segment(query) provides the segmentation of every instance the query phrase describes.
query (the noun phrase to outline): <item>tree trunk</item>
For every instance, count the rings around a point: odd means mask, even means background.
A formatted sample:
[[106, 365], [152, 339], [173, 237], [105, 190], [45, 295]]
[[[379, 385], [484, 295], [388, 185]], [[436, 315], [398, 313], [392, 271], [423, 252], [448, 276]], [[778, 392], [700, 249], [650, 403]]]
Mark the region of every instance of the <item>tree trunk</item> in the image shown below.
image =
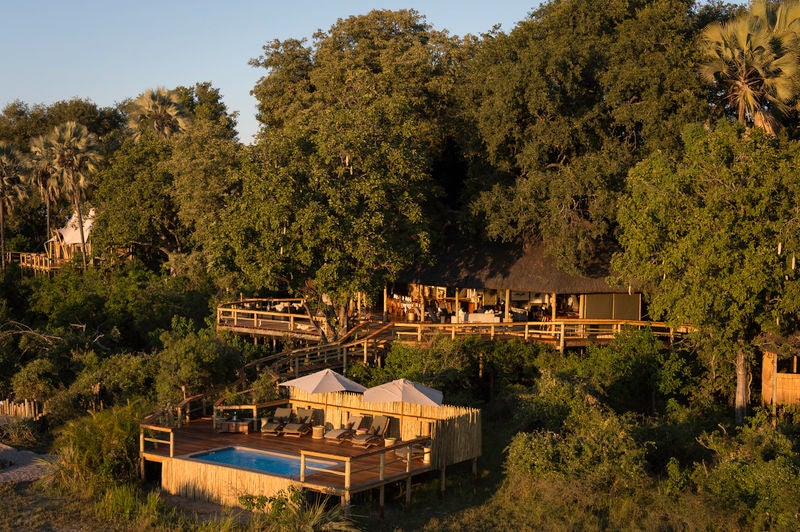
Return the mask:
[[81, 240], [81, 244], [83, 265], [83, 270], [86, 271], [87, 267], [87, 257], [85, 239], [83, 224], [83, 219], [81, 207], [79, 198], [74, 194], [73, 199], [75, 204], [76, 210], [78, 217], [78, 221]]
[[0, 201], [0, 262], [2, 265], [2, 272], [4, 273], [6, 269], [5, 249], [4, 220], [4, 214], [5, 209], [3, 204]]
[[51, 238], [50, 231], [50, 217], [51, 219], [50, 210], [50, 201], [51, 200], [47, 199], [45, 200], [46, 206], [46, 228], [45, 243]]
[[737, 425], [743, 425], [747, 410], [749, 399], [749, 382], [750, 380], [749, 369], [744, 351], [740, 350], [736, 356], [736, 384], [735, 407], [735, 420]]

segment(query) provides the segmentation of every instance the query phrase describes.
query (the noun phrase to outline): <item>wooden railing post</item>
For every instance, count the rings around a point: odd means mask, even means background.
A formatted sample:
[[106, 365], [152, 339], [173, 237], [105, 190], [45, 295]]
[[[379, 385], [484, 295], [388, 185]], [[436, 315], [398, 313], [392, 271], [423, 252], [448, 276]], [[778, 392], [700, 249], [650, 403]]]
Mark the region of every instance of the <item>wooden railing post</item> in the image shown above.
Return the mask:
[[174, 458], [174, 431], [171, 430], [169, 433], [169, 454], [170, 458]]
[[560, 325], [559, 351], [561, 354], [565, 353], [565, 322], [562, 321]]
[[300, 462], [300, 481], [303, 482], [305, 481], [305, 474], [306, 458], [305, 453], [301, 451]]

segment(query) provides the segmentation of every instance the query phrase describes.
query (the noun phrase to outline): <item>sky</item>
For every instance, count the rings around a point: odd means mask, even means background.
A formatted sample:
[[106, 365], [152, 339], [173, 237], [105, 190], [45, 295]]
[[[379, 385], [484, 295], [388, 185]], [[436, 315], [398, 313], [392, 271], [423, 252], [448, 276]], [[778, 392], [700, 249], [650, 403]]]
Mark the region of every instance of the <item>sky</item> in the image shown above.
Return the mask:
[[373, 9], [416, 9], [435, 29], [448, 31], [452, 35], [481, 35], [499, 23], [503, 32], [509, 32], [540, 4], [537, 0], [431, 0], [427, 1], [319, 0], [0, 0], [3, 15], [0, 19], [0, 48], [2, 55], [0, 78], [0, 109], [17, 99], [29, 104], [48, 104], [77, 97], [91, 100], [103, 108], [137, 96], [147, 88], [186, 86], [207, 81], [220, 90], [229, 111], [239, 111], [238, 128], [240, 141], [249, 144], [257, 130], [256, 101], [249, 93], [265, 71], [248, 65], [249, 60], [261, 55], [263, 45], [275, 39], [310, 38], [318, 29], [327, 30], [340, 18], [366, 13]]

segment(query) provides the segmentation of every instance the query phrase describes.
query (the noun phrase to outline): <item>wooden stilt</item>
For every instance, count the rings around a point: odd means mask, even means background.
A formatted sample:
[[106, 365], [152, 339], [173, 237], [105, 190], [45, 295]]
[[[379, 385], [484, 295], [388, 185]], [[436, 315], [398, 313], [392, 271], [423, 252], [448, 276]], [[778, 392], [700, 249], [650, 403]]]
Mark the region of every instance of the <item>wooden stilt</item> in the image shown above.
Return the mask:
[[446, 472], [446, 468], [447, 467], [443, 466], [440, 471], [440, 497], [444, 497], [445, 492]]
[[478, 479], [478, 461], [477, 457], [472, 460], [472, 481], [476, 483]]
[[411, 507], [411, 476], [408, 476], [406, 480], [405, 507], [406, 511], [410, 511]]
[[385, 485], [382, 484], [379, 489], [379, 514], [382, 519], [384, 517], [385, 503]]

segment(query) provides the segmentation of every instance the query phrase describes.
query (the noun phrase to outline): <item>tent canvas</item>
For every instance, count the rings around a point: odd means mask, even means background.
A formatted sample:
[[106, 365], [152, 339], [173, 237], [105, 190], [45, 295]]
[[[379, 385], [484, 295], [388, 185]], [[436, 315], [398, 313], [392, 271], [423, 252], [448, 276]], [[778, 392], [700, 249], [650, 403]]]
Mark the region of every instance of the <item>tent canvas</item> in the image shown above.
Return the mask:
[[[47, 242], [54, 242], [58, 241], [65, 245], [77, 245], [81, 244], [80, 230], [77, 212], [74, 212], [63, 228], [58, 229], [59, 236], [55, 236]], [[84, 216], [83, 223], [84, 238], [88, 241], [94, 222], [95, 210], [91, 209], [88, 214]]]

